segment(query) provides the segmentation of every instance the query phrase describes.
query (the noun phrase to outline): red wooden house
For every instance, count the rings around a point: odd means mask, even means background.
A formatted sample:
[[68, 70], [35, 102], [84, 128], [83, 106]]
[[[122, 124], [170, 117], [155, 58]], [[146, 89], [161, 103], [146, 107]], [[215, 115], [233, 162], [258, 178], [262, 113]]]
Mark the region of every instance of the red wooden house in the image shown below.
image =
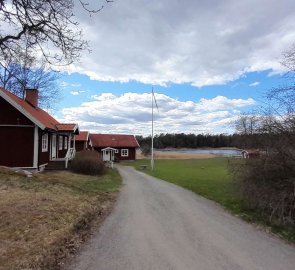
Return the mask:
[[109, 161], [132, 160], [136, 160], [136, 149], [139, 145], [136, 139], [133, 135], [120, 135], [114, 134], [116, 135], [108, 134], [90, 134], [90, 138], [94, 149], [100, 153], [104, 161]]
[[92, 150], [92, 143], [89, 136], [89, 132], [87, 131], [80, 131], [80, 133], [79, 135], [75, 135], [76, 149], [76, 151], [88, 150]]
[[0, 165], [12, 167], [17, 167], [35, 170], [42, 170], [51, 160], [64, 160], [66, 165], [68, 160], [74, 156], [75, 152], [75, 142], [72, 142], [75, 134], [79, 134], [79, 129], [77, 124], [64, 124], [60, 123], [46, 112], [38, 107], [38, 91], [34, 89], [27, 89], [24, 100], [0, 87]]

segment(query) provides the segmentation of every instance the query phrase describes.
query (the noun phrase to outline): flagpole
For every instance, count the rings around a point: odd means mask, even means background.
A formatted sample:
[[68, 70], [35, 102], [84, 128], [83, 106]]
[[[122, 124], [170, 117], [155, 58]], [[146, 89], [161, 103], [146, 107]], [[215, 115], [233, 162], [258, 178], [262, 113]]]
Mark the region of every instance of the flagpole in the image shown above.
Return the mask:
[[154, 130], [153, 117], [154, 117], [153, 114], [153, 107], [154, 99], [153, 86], [152, 88], [152, 96], [151, 94], [152, 98], [151, 100], [152, 102], [152, 135], [151, 150], [151, 168], [153, 172], [154, 168], [154, 144], [153, 146], [154, 134], [153, 136], [154, 131], [153, 128]]

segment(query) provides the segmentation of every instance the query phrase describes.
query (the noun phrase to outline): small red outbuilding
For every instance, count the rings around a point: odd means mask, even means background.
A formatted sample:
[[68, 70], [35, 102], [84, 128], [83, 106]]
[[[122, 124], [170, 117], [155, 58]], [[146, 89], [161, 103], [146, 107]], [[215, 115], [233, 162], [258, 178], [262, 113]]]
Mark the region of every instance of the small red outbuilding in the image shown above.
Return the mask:
[[92, 143], [89, 136], [89, 132], [87, 131], [80, 131], [80, 133], [79, 135], [75, 135], [75, 139], [76, 151], [88, 150], [92, 150]]
[[136, 139], [133, 135], [106, 134], [90, 134], [90, 139], [92, 143], [93, 148], [100, 153], [104, 161], [111, 161], [132, 160], [136, 160], [136, 149], [139, 145]]

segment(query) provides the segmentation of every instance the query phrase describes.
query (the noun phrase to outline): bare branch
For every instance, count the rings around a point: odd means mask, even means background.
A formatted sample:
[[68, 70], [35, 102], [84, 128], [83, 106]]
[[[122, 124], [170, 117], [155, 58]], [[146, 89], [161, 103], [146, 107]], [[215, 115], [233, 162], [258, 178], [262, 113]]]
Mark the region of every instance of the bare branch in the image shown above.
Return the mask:
[[59, 77], [58, 73], [52, 71], [46, 68], [46, 62], [42, 61], [40, 62], [34, 57], [32, 57], [32, 54], [28, 46], [21, 51], [18, 52], [14, 57], [6, 58], [5, 61], [0, 61], [0, 85], [18, 96], [22, 98], [24, 97], [24, 88], [35, 88], [39, 90], [39, 105], [42, 107], [51, 108], [55, 106], [55, 102], [58, 100], [59, 94], [59, 88], [57, 84], [57, 80]]
[[[27, 44], [33, 50], [38, 50], [42, 53], [44, 58], [51, 64], [59, 64], [64, 65], [69, 64], [78, 59], [81, 51], [87, 48], [88, 44], [83, 38], [82, 31], [78, 28], [79, 24], [75, 19], [73, 12], [74, 4], [74, 0], [0, 0], [0, 16], [1, 20], [0, 29], [0, 58], [6, 58], [13, 55]], [[104, 5], [97, 9], [91, 9], [89, 3], [82, 0], [78, 0], [83, 9], [90, 14], [96, 13], [102, 10]], [[114, 1], [104, 0], [106, 4]]]

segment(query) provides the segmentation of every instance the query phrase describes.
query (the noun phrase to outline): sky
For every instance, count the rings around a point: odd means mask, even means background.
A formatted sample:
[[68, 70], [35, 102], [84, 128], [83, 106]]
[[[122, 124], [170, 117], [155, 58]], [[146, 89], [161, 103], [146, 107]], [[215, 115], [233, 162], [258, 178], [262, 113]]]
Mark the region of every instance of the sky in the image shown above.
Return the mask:
[[77, 122], [82, 130], [87, 130], [98, 133], [121, 133], [147, 136], [151, 134], [151, 92], [153, 88], [159, 109], [155, 111], [155, 133], [209, 133], [213, 134], [224, 133], [229, 134], [234, 132], [234, 122], [241, 114], [255, 110], [265, 103], [265, 94], [267, 90], [285, 83], [282, 75], [285, 71], [281, 64], [283, 52], [289, 49], [295, 42], [295, 0], [247, 0], [243, 1], [229, 0], [148, 0], [116, 0], [105, 5], [104, 1], [89, 0], [89, 7], [97, 8], [104, 3], [104, 8], [99, 13], [89, 16], [76, 1], [74, 13], [84, 33], [84, 38], [89, 41], [90, 52], [84, 51], [78, 61], [62, 69], [59, 85], [61, 90], [61, 97], [54, 113], [59, 120], [65, 122]]

